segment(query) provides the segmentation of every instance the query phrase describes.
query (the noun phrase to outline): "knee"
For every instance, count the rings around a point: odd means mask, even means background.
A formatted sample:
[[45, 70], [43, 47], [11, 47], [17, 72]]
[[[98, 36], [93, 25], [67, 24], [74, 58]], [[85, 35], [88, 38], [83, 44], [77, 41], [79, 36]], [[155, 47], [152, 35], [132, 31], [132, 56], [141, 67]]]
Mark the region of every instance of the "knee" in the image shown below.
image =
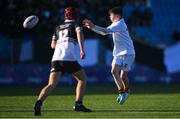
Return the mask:
[[86, 75], [83, 76], [77, 79], [78, 82], [86, 82], [87, 78]]
[[47, 87], [52, 89], [56, 87], [56, 85], [54, 84], [48, 84]]
[[86, 81], [87, 80], [87, 76], [85, 72], [83, 72], [81, 79], [82, 81]]
[[84, 70], [82, 70], [74, 74], [74, 76], [76, 80], [82, 82], [86, 81], [87, 77], [87, 76]]
[[124, 80], [128, 79], [127, 78], [127, 75], [123, 75], [120, 77]]
[[111, 74], [114, 75], [119, 74], [119, 71], [115, 68], [116, 69], [111, 69]]

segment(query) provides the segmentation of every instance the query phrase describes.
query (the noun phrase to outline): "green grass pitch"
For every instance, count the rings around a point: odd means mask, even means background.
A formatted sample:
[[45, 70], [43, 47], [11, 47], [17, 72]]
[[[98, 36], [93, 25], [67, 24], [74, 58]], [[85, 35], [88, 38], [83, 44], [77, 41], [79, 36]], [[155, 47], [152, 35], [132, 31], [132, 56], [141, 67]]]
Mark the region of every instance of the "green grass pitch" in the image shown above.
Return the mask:
[[[153, 85], [147, 84], [131, 85], [131, 93], [126, 103], [122, 105], [116, 103], [116, 99], [117, 95], [116, 89], [114, 85], [110, 84], [111, 85], [98, 85], [94, 86], [88, 85], [87, 88], [86, 94], [84, 98], [84, 104], [94, 111], [90, 113], [77, 112], [73, 112], [72, 109], [74, 103], [75, 95], [74, 86], [58, 86], [54, 91], [47, 99], [44, 103], [42, 109], [42, 118], [180, 118], [180, 88], [178, 84], [168, 85], [158, 85], [160, 84]], [[38, 118], [33, 115], [33, 106], [36, 100], [38, 94], [42, 86], [0, 86], [0, 118], [20, 118], [24, 117], [25, 118]]]

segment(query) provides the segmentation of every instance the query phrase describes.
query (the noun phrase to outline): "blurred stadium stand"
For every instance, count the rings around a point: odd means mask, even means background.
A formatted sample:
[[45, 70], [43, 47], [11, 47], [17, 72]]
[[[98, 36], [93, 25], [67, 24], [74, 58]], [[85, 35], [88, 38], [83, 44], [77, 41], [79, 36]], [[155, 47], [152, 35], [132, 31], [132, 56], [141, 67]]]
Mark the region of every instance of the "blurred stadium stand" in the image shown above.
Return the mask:
[[[62, 22], [63, 22], [63, 9], [67, 6], [73, 6], [79, 9], [80, 20], [88, 18], [95, 22], [97, 25], [108, 26], [110, 23], [107, 12], [112, 6], [123, 6], [124, 12], [124, 17], [128, 25], [132, 38], [133, 38], [136, 51], [136, 60], [132, 70], [130, 73], [130, 78], [131, 82], [162, 82], [167, 83], [180, 82], [180, 67], [179, 63], [180, 55], [178, 52], [180, 45], [178, 45], [180, 41], [180, 0], [96, 0], [98, 1], [90, 0], [13, 0], [1, 0], [0, 3], [0, 78], [0, 84], [7, 83], [5, 84], [12, 83], [20, 84], [29, 83], [44, 83], [47, 79], [48, 76], [50, 63], [53, 51], [50, 47], [51, 38], [54, 31], [55, 26]], [[110, 36], [100, 36], [85, 28], [84, 29], [86, 43], [85, 41], [87, 55], [87, 59], [79, 62], [86, 67], [88, 73], [91, 78], [89, 81], [94, 82], [105, 81], [111, 81], [110, 68], [112, 57], [111, 50], [113, 45]], [[33, 14], [38, 15], [40, 19], [39, 24], [34, 28], [30, 30], [23, 29], [22, 23], [25, 18]], [[62, 82], [73, 83], [65, 79], [68, 77], [63, 77]], [[104, 77], [100, 74], [107, 74]]]
[[[164, 47], [172, 45], [174, 43], [172, 35], [174, 31], [180, 31], [180, 24], [178, 20], [180, 19], [180, 8], [179, 10], [180, 1], [178, 0], [151, 0], [150, 5], [148, 5], [149, 12], [150, 10], [152, 14], [152, 18], [150, 17], [148, 17], [152, 20], [150, 25], [146, 25], [140, 24], [142, 25], [134, 26], [132, 27], [133, 31], [137, 34], [137, 37], [139, 37], [143, 40], [149, 44], [153, 46], [160, 47], [164, 46]], [[149, 16], [151, 16], [150, 14]]]
[[[20, 85], [27, 84], [46, 84], [48, 80], [48, 76], [50, 68], [48, 65], [36, 64], [16, 64], [14, 65], [1, 65], [0, 70], [0, 84], [16, 84]], [[129, 74], [129, 79], [131, 83], [131, 84], [136, 83], [163, 83], [167, 84], [176, 83], [180, 83], [180, 79], [179, 81], [180, 75], [176, 74], [169, 76], [165, 73], [159, 71], [139, 64], [134, 64], [133, 69]], [[97, 66], [86, 66], [85, 69], [88, 76], [88, 83], [91, 84], [95, 83], [100, 84], [104, 84], [111, 83], [115, 82], [113, 80], [110, 72], [111, 68], [112, 67], [104, 65], [101, 65]], [[72, 76], [66, 74], [59, 80], [61, 83], [65, 83], [70, 85], [75, 83], [75, 81]]]

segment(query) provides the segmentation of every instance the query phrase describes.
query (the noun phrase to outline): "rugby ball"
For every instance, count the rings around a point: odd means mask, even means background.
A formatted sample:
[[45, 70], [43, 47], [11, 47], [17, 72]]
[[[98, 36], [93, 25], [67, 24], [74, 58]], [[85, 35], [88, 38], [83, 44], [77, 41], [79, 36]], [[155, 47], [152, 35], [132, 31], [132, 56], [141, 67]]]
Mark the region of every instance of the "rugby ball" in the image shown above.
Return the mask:
[[36, 26], [39, 20], [38, 16], [34, 15], [32, 15], [28, 17], [24, 20], [23, 25], [24, 28], [30, 29]]

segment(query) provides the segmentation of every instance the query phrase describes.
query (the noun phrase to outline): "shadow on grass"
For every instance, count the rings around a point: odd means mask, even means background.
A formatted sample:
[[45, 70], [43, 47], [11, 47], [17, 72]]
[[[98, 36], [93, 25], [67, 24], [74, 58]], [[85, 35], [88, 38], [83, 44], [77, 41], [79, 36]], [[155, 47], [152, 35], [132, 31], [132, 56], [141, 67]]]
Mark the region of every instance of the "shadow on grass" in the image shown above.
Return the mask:
[[[180, 109], [170, 109], [166, 110], [162, 109], [130, 109], [124, 110], [126, 109], [121, 110], [115, 109], [95, 109], [94, 111], [93, 109], [91, 113], [97, 112], [98, 114], [98, 112], [102, 113], [103, 112], [108, 112], [106, 113], [111, 112], [127, 112], [125, 113], [129, 112], [142, 113], [143, 113], [150, 112], [148, 113], [155, 112], [165, 112], [163, 113], [168, 112], [176, 112], [180, 113]], [[1, 112], [32, 112], [33, 114], [33, 110], [23, 109], [3, 109], [1, 110], [0, 111]], [[74, 112], [73, 110], [67, 109], [50, 109], [48, 110], [42, 110], [42, 114], [44, 112]]]
[[[172, 93], [170, 94], [176, 93], [180, 93], [180, 88], [179, 84], [148, 84], [144, 83], [146, 84], [131, 84], [130, 87], [130, 92], [134, 94], [141, 94], [145, 93], [150, 94], [165, 94]], [[43, 85], [29, 85], [25, 86], [11, 85], [1, 85], [3, 86], [0, 86], [1, 93], [0, 91], [0, 96], [34, 96], [38, 95], [40, 91], [43, 87]], [[92, 85], [87, 85], [86, 94], [117, 94], [117, 90], [115, 84], [113, 83], [109, 83], [111, 84]], [[52, 94], [50, 95], [74, 95], [75, 93], [75, 85], [58, 85], [54, 90]]]

